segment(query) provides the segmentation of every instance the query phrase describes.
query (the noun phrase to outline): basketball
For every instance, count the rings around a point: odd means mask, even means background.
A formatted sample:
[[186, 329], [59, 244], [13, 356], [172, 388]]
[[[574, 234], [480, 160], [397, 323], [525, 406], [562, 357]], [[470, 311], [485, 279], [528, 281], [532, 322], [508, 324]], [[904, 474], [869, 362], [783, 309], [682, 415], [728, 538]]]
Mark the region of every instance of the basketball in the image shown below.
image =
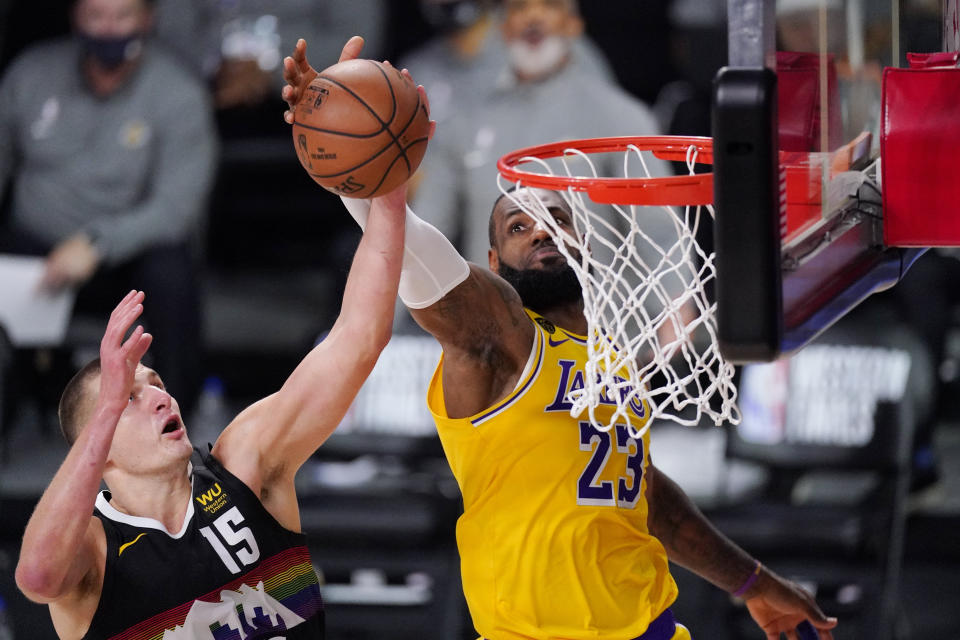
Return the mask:
[[338, 63], [322, 71], [309, 85], [294, 109], [293, 138], [299, 160], [306, 171], [318, 184], [339, 195], [354, 198], [369, 198], [387, 193], [405, 182], [417, 169], [426, 151], [430, 124], [426, 106], [422, 103], [415, 85], [397, 69], [370, 59], [355, 59]]

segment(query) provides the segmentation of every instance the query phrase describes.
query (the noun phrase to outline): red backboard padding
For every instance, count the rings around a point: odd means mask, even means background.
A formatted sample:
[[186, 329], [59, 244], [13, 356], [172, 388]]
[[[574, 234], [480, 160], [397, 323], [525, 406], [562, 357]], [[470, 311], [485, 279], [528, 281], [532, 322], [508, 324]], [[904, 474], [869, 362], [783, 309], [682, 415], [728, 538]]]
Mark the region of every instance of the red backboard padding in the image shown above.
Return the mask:
[[885, 68], [883, 78], [881, 126], [881, 161], [884, 227], [884, 243], [888, 246], [911, 247], [960, 246], [960, 174], [956, 161], [960, 144], [960, 68], [919, 68], [909, 69]]
[[[840, 103], [837, 93], [837, 73], [832, 54], [827, 56], [826, 78], [828, 111], [826, 124], [822, 123], [820, 94], [821, 84], [820, 78], [821, 58], [817, 53], [777, 51], [778, 114], [778, 141], [780, 151], [808, 152], [833, 150], [840, 145], [842, 138]], [[827, 149], [821, 149], [821, 130], [827, 126]]]

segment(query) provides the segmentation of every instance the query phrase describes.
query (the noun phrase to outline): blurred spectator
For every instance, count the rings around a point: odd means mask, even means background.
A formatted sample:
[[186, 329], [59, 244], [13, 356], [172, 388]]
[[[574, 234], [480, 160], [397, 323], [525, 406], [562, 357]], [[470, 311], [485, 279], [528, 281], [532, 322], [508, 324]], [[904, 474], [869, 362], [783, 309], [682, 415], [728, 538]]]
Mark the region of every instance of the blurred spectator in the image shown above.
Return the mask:
[[173, 54], [177, 57], [184, 66], [196, 72], [202, 78], [206, 66], [211, 65], [206, 38], [207, 26], [210, 19], [212, 5], [205, 0], [153, 0], [154, 10], [153, 32], [156, 42], [161, 43]]
[[[398, 61], [397, 67], [410, 69], [418, 83], [426, 87], [430, 95], [431, 117], [440, 123], [475, 104], [483, 91], [493, 92], [501, 76], [508, 71], [508, 57], [502, 35], [497, 27], [498, 17], [493, 0], [419, 0], [421, 12], [425, 20], [436, 32], [436, 36]], [[597, 74], [612, 81], [613, 75], [608, 62], [593, 42], [582, 35], [573, 40], [572, 45], [575, 52], [571, 59], [572, 63], [583, 65], [585, 72]]]
[[[439, 128], [420, 170], [424, 173], [415, 198], [415, 210], [457, 243], [468, 261], [487, 263], [489, 204], [497, 189], [496, 161], [504, 154], [521, 147], [566, 139], [620, 135], [656, 135], [658, 128], [649, 108], [580, 61], [583, 52], [573, 44], [582, 36], [583, 24], [575, 0], [508, 0], [504, 3], [501, 27], [509, 69], [490, 90], [486, 99], [483, 89], [471, 93], [479, 96], [472, 105], [459, 107]], [[418, 68], [410, 67], [414, 77], [431, 91]], [[608, 176], [617, 172], [611, 167]]]
[[280, 63], [283, 55], [293, 49], [298, 39], [303, 38], [310, 42], [311, 56], [318, 60], [337, 60], [342, 42], [352, 35], [359, 34], [365, 38], [364, 56], [374, 58], [381, 58], [384, 47], [385, 6], [382, 0], [157, 0], [157, 33], [159, 38], [185, 60], [190, 61], [196, 71], [209, 80], [213, 88], [216, 108], [222, 111], [236, 110], [236, 120], [226, 123], [226, 134], [236, 130], [271, 128], [286, 132], [282, 119], [275, 123], [282, 78]]
[[134, 287], [148, 291], [153, 302], [145, 318], [148, 328], [158, 339], [154, 357], [172, 392], [182, 399], [186, 411], [197, 391], [201, 323], [197, 284], [195, 244], [217, 160], [217, 146], [207, 93], [194, 77], [148, 40], [154, 12], [149, 0], [76, 0], [72, 8], [74, 36], [34, 45], [12, 62], [0, 85], [0, 198], [9, 182], [11, 186], [9, 220], [0, 238], [1, 251], [46, 257], [45, 287], [77, 287], [76, 312], [99, 312]]
[[497, 29], [492, 0], [420, 0], [419, 4], [423, 18], [437, 32], [435, 36], [397, 61], [397, 67], [410, 69], [417, 82], [427, 88], [430, 97], [431, 117], [441, 123], [463, 108], [464, 103], [477, 100], [477, 91], [492, 90], [498, 74], [504, 70], [505, 58]]

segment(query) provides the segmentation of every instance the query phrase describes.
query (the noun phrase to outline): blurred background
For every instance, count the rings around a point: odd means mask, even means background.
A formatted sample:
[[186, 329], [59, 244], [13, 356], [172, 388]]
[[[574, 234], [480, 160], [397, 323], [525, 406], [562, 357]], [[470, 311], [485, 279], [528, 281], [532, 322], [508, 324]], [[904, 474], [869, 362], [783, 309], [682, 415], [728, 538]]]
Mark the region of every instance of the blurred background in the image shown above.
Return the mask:
[[[201, 99], [168, 107], [185, 125], [196, 115], [198, 131], [166, 152], [187, 162], [202, 151], [209, 177], [195, 173], [165, 187], [178, 207], [195, 203], [196, 213], [173, 244], [189, 252], [190, 269], [168, 284], [175, 318], [146, 318], [178, 337], [183, 318], [196, 336], [192, 359], [174, 352], [155, 355], [183, 368], [178, 396], [194, 445], [212, 441], [238, 410], [273, 391], [333, 322], [359, 232], [335, 196], [319, 188], [300, 167], [283, 117], [279, 60], [304, 36], [315, 68], [332, 64], [347, 37], [358, 32], [368, 40], [364, 56], [394, 61], [427, 87], [440, 126], [411, 196], [428, 211], [434, 197], [450, 211], [469, 211], [474, 186], [443, 176], [430, 160], [459, 152], [468, 168], [478, 152], [498, 148], [467, 124], [488, 121], [493, 131], [525, 126], [523, 109], [511, 111], [509, 99], [527, 98], [503, 78], [519, 54], [501, 41], [499, 2], [424, 0], [156, 0], [145, 46], [162, 54], [183, 85], [202, 87]], [[960, 307], [956, 256], [930, 251], [902, 284], [871, 299], [810, 349], [788, 362], [742, 368], [739, 379], [744, 421], [739, 430], [657, 424], [652, 429], [654, 458], [720, 527], [757, 556], [814, 589], [827, 612], [841, 617], [836, 638], [960, 639], [960, 404]], [[339, 430], [299, 473], [302, 519], [324, 587], [330, 638], [475, 638], [460, 588], [454, 529], [461, 501], [423, 400], [440, 349], [398, 308], [395, 336]], [[726, 60], [726, 5], [722, 0], [581, 1], [584, 33], [572, 44], [570, 74], [550, 97], [558, 123], [540, 140], [636, 133], [710, 135], [710, 81]], [[23, 599], [13, 581], [20, 537], [33, 506], [66, 453], [55, 414], [61, 389], [78, 367], [95, 355], [110, 306], [96, 295], [78, 298], [61, 341], [27, 344], [0, 329], [0, 640], [55, 638], [46, 609]], [[71, 2], [0, 0], [0, 75], [10, 73], [34, 46], [72, 33]], [[697, 639], [759, 638], [740, 606], [706, 583], [677, 567], [680, 597], [673, 611]], [[37, 111], [37, 131], [56, 104], [10, 104], [10, 87], [0, 100], [0, 223], [6, 252], [23, 213], [15, 183], [23, 168], [10, 128], [16, 109]], [[899, 1], [908, 51], [939, 50], [941, 2]], [[156, 248], [145, 242], [97, 267], [91, 283], [104, 272], [128, 278]], [[471, 257], [469, 222], [437, 219], [436, 223]], [[54, 83], [76, 60], [51, 57], [32, 84]], [[84, 140], [49, 141], [53, 154], [71, 155], [82, 170]], [[609, 91], [610, 116], [577, 108]], [[873, 43], [889, 38], [889, 14], [881, 9]], [[589, 119], [615, 122], [619, 132], [579, 125]], [[156, 191], [149, 168], [132, 191]], [[817, 3], [782, 0], [780, 9], [802, 11]], [[802, 37], [804, 24], [799, 18], [780, 38]], [[482, 195], [488, 208], [497, 192], [493, 181]], [[94, 244], [111, 233], [89, 229]]]

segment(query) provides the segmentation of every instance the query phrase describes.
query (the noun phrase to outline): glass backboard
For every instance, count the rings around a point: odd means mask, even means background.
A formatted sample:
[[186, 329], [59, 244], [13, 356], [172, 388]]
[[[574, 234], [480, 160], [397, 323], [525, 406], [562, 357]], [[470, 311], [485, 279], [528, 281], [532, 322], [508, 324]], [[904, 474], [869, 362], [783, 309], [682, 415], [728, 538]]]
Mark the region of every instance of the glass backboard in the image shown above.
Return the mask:
[[907, 54], [959, 50], [958, 0], [728, 0], [729, 63], [715, 78], [713, 108], [718, 320], [723, 355], [736, 362], [772, 360], [801, 348], [870, 293], [894, 285], [923, 249], [890, 248], [883, 243], [882, 186], [879, 171], [882, 78], [884, 67], [907, 67]]

